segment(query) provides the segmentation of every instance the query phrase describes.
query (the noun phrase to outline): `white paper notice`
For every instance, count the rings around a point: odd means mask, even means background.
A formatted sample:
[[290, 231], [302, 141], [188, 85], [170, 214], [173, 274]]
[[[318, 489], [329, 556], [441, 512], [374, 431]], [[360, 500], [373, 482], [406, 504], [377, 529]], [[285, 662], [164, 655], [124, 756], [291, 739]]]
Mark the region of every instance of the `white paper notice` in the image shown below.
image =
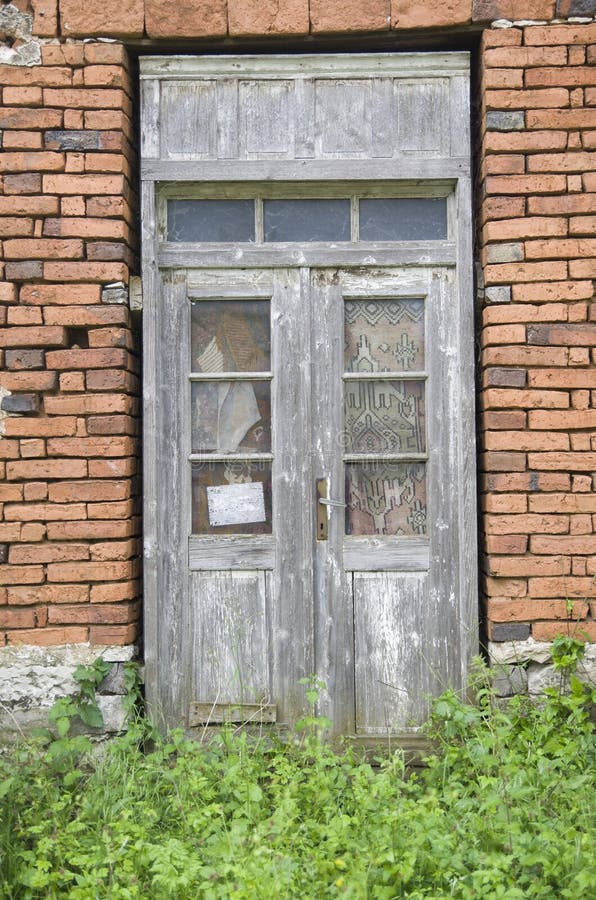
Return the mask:
[[217, 526], [264, 522], [266, 521], [263, 487], [262, 482], [252, 482], [211, 487], [207, 487], [208, 512], [210, 525]]

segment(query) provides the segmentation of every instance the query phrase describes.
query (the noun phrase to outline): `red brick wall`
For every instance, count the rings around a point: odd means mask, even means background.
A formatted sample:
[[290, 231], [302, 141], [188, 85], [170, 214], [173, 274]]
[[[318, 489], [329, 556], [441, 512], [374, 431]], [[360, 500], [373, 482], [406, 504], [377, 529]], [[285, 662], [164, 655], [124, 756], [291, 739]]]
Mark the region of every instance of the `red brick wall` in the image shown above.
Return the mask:
[[132, 128], [132, 93], [125, 49], [120, 44], [44, 44], [41, 65], [32, 67], [0, 66], [3, 105], [0, 111], [3, 151], [0, 157], [0, 231], [4, 280], [0, 286], [0, 387], [3, 391], [0, 425], [0, 621], [0, 641], [47, 645], [73, 642], [130, 643], [135, 639], [139, 614], [138, 425], [139, 364], [127, 306], [105, 302], [119, 292], [104, 287], [112, 282], [128, 282], [129, 268], [135, 265], [136, 227], [131, 171], [136, 166]]
[[136, 268], [134, 97], [123, 43], [83, 42], [82, 38], [106, 36], [160, 50], [164, 39], [200, 38], [200, 48], [242, 49], [245, 38], [272, 36], [297, 43], [306, 35], [394, 32], [397, 50], [403, 33], [424, 42], [425, 33], [479, 33], [483, 25], [478, 213], [485, 284], [479, 400], [486, 607], [489, 637], [496, 641], [529, 635], [545, 641], [567, 626], [568, 597], [589, 638], [596, 641], [596, 628], [588, 606], [596, 564], [595, 505], [591, 472], [596, 471], [596, 378], [591, 356], [596, 330], [596, 306], [592, 312], [595, 246], [596, 25], [585, 22], [490, 29], [491, 20], [595, 17], [594, 0], [337, 0], [181, 0], [168, 4], [156, 1], [13, 0], [24, 17], [18, 34], [7, 33], [6, 54], [39, 53], [40, 65], [0, 67], [2, 154], [0, 158], [0, 377], [0, 456], [0, 641], [52, 645], [72, 642], [129, 643], [135, 639], [139, 613], [138, 356], [128, 310], [105, 285], [127, 281]]
[[596, 307], [593, 280], [596, 274], [596, 23], [486, 30], [482, 40], [482, 137], [480, 227], [486, 295], [481, 334], [481, 463], [486, 555], [485, 564], [489, 636], [496, 640], [529, 634], [537, 640], [549, 640], [566, 627], [571, 599], [573, 616], [591, 640], [596, 640], [594, 585], [596, 570], [596, 496], [592, 477], [596, 467]]

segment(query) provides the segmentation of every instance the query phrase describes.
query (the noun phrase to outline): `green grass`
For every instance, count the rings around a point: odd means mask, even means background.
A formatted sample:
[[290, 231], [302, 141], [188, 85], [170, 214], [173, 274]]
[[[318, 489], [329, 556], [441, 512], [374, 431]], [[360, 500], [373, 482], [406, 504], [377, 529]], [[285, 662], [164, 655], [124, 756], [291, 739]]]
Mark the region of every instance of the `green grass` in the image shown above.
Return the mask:
[[210, 747], [186, 740], [179, 731], [158, 739], [141, 720], [98, 755], [83, 737], [26, 743], [0, 759], [0, 898], [151, 898], [207, 898], [387, 898], [580, 898], [596, 896], [594, 791], [596, 773], [593, 730], [587, 710], [592, 695], [573, 678], [568, 696], [552, 691], [540, 709], [518, 698], [504, 711], [498, 707], [483, 672], [476, 682], [476, 703], [468, 706], [449, 690], [436, 702], [429, 730], [438, 750], [422, 773], [408, 778], [398, 754], [374, 768], [348, 752], [338, 754], [319, 740], [316, 720], [292, 742], [251, 742], [244, 734], [228, 734]]

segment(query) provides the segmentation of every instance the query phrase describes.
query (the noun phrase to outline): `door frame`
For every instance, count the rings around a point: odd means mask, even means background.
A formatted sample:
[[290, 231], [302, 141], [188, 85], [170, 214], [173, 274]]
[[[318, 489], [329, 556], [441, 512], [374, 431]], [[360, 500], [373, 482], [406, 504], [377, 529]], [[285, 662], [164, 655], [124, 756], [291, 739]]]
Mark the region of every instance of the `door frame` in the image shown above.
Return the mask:
[[[244, 249], [240, 257], [235, 246], [177, 245], [165, 242], [160, 225], [163, 196], [178, 193], [191, 183], [196, 194], [234, 190], [225, 186], [230, 180], [246, 192], [265, 182], [278, 187], [300, 182], [316, 192], [322, 184], [374, 183], [372, 190], [382, 192], [391, 181], [409, 196], [449, 196], [449, 241], [410, 242], [374, 248], [374, 261], [381, 266], [454, 266], [456, 270], [461, 378], [460, 432], [457, 449], [462, 489], [456, 497], [460, 535], [458, 546], [461, 671], [458, 688], [464, 686], [471, 658], [478, 650], [477, 555], [472, 252], [468, 54], [378, 54], [386, 60], [391, 57], [394, 70], [411, 75], [446, 73], [450, 80], [450, 153], [440, 158], [413, 155], [399, 159], [273, 160], [160, 160], [159, 135], [159, 80], [173, 77], [192, 78], [225, 64], [221, 58], [182, 58], [174, 61], [157, 58], [142, 61], [142, 219], [144, 373], [144, 518], [145, 651], [147, 697], [151, 715], [158, 724], [178, 725], [186, 720], [188, 704], [183, 685], [189, 650], [180, 639], [190, 624], [177, 584], [164, 585], [160, 572], [163, 560], [179, 553], [179, 541], [188, 542], [187, 522], [177, 519], [165, 529], [160, 515], [161, 491], [159, 463], [158, 387], [153, 377], [164, 349], [164, 328], [160, 313], [161, 272], [182, 301], [186, 269], [200, 267], [230, 268], [257, 267], [360, 267], [370, 263], [372, 248], [365, 245], [328, 248], [319, 245], [253, 246]], [[324, 67], [330, 59], [338, 71], [358, 76], [376, 64], [371, 54], [318, 57], [315, 65]], [[283, 64], [287, 70], [313, 57], [275, 57], [242, 57], [245, 72]], [[163, 628], [165, 604], [169, 628]]]

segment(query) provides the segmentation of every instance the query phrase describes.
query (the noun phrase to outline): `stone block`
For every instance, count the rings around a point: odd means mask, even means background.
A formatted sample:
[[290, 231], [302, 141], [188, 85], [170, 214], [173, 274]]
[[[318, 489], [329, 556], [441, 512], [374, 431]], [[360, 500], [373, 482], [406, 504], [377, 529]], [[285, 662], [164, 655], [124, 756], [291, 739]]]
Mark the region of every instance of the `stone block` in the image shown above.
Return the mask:
[[491, 641], [498, 642], [525, 641], [530, 636], [530, 625], [521, 623], [507, 623], [503, 624], [492, 624], [491, 631]]
[[[79, 0], [59, 0], [61, 32], [66, 37], [86, 37], [97, 36], [120, 37], [142, 37], [144, 28], [144, 0], [128, 0], [124, 3], [119, 0], [103, 0], [99, 3], [84, 3]], [[180, 3], [170, 4], [164, 15], [163, 3], [160, 3], [162, 18], [166, 21]]]
[[520, 261], [524, 259], [524, 253], [522, 244], [517, 242], [510, 242], [506, 243], [489, 244], [486, 249], [487, 263], [506, 263]]
[[226, 0], [178, 0], [174, 3], [170, 3], [165, 11], [163, 0], [145, 0], [145, 24], [147, 35], [152, 38], [184, 37], [195, 38], [226, 35], [227, 29]]
[[129, 292], [127, 287], [121, 282], [116, 282], [118, 283], [109, 284], [102, 288], [101, 295], [101, 303], [112, 304], [128, 305]]
[[[309, 7], [308, 0], [228, 0], [228, 18], [230, 35], [248, 35], [260, 36], [268, 34], [308, 34], [309, 28]], [[344, 22], [349, 21], [344, 9], [341, 16]]]
[[505, 111], [489, 110], [486, 114], [486, 126], [487, 130], [496, 131], [504, 131], [523, 130], [525, 127], [525, 116], [524, 112], [520, 110], [514, 111]]
[[101, 683], [98, 690], [101, 695], [124, 695], [126, 692], [124, 669], [124, 664], [120, 662], [113, 664], [110, 671]]
[[464, 24], [470, 22], [472, 14], [472, 0], [428, 0], [422, 4], [416, 0], [392, 0], [392, 28], [409, 29], [436, 27], [446, 27]]
[[527, 693], [528, 687], [528, 679], [526, 671], [523, 666], [513, 665], [499, 665], [493, 668], [493, 685], [495, 692], [498, 696], [503, 697]]
[[485, 293], [485, 298], [487, 302], [494, 303], [507, 303], [511, 302], [511, 286], [501, 285], [494, 285], [486, 288]]
[[[547, 642], [539, 642], [530, 637], [520, 640], [504, 637], [501, 643], [491, 640], [488, 644], [488, 652], [491, 665], [508, 664], [519, 664], [530, 661], [545, 663], [551, 661], [551, 644]], [[504, 633], [520, 626], [512, 623], [498, 626]], [[524, 626], [528, 631], [530, 626]], [[498, 627], [494, 625], [493, 630]]]
[[71, 150], [76, 151], [97, 150], [101, 149], [101, 132], [90, 130], [50, 130], [45, 133], [45, 144], [46, 148], [56, 150]]

